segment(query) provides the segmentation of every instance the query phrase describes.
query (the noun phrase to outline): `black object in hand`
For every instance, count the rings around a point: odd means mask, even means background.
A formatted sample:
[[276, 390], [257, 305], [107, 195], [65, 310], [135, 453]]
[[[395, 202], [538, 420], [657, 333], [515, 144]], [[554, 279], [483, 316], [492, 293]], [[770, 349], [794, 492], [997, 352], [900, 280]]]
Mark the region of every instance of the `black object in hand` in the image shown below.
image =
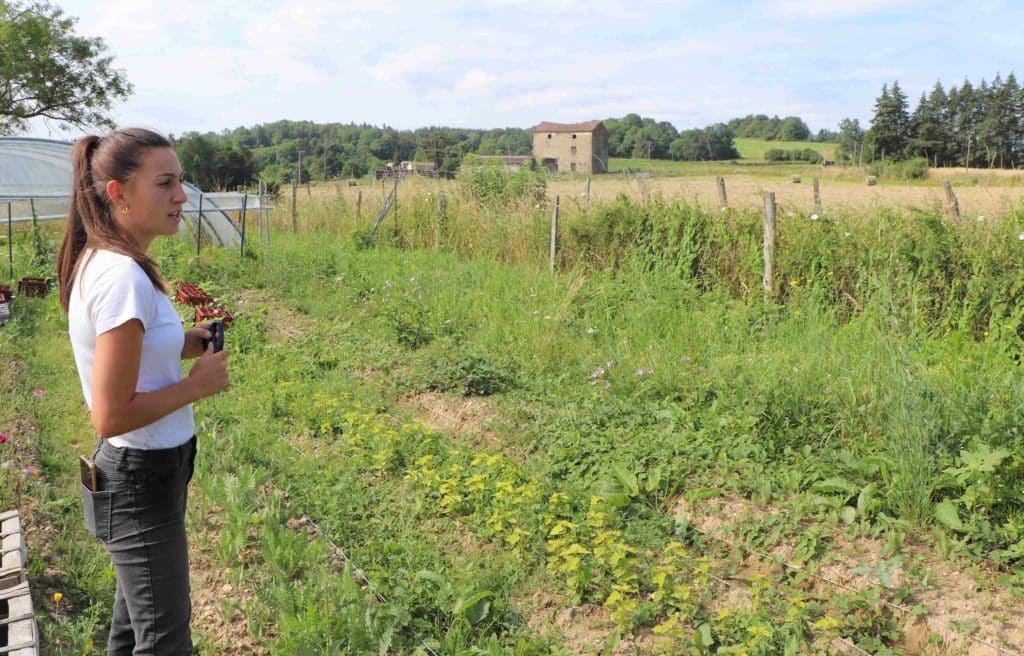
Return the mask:
[[218, 352], [223, 349], [225, 337], [224, 328], [221, 321], [214, 321], [209, 325], [208, 329], [211, 333], [211, 339], [203, 339], [203, 350], [206, 350], [210, 342], [212, 342], [214, 346], [214, 352]]

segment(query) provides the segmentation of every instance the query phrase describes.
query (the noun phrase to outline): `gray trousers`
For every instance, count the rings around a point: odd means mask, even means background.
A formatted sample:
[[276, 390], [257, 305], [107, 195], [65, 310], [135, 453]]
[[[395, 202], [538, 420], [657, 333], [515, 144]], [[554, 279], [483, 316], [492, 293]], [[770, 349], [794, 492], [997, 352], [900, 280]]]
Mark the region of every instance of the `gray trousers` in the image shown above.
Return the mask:
[[190, 627], [191, 611], [187, 544], [184, 523], [188, 484], [194, 471], [196, 441], [194, 437], [183, 445], [170, 449], [146, 450], [113, 447], [104, 440], [94, 454], [99, 490], [85, 495], [87, 526], [104, 544], [116, 569], [116, 586], [112, 620], [107, 649], [108, 656], [176, 656], [192, 654]]

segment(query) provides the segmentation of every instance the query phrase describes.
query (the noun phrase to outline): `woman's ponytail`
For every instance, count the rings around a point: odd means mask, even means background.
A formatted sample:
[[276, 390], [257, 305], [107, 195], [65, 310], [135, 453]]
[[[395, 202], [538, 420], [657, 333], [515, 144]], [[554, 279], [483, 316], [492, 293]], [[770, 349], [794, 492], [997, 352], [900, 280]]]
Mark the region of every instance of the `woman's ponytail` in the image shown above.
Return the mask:
[[105, 204], [97, 195], [93, 184], [92, 165], [92, 156], [101, 138], [93, 134], [82, 138], [76, 143], [72, 153], [72, 165], [73, 173], [70, 205], [64, 237], [58, 253], [57, 262], [57, 272], [60, 304], [65, 313], [68, 311], [71, 291], [79, 258], [86, 245], [88, 238], [86, 222], [93, 223], [101, 213], [105, 213]]

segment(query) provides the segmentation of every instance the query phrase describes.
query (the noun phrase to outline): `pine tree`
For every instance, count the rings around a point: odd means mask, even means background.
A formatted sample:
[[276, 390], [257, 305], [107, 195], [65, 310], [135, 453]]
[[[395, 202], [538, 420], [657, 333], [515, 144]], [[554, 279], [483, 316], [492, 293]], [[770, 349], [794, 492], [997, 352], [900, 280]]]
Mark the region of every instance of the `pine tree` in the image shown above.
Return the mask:
[[915, 110], [910, 119], [909, 126], [908, 155], [923, 157], [933, 166], [938, 166], [939, 158], [945, 145], [944, 130], [941, 117], [942, 105], [937, 103], [933, 104], [932, 100], [923, 93]]
[[1019, 84], [1013, 72], [1007, 76], [1005, 85], [1010, 115], [1008, 130], [1009, 134], [1008, 153], [1009, 157], [1008, 166], [1019, 167], [1024, 159], [1024, 109], [1024, 89]]
[[907, 104], [906, 97], [899, 88], [898, 82], [894, 82], [891, 90], [884, 84], [880, 97], [876, 100], [875, 113], [868, 135], [874, 151], [875, 155], [884, 161], [887, 156], [893, 159], [901, 159], [907, 146], [910, 120], [907, 110]]

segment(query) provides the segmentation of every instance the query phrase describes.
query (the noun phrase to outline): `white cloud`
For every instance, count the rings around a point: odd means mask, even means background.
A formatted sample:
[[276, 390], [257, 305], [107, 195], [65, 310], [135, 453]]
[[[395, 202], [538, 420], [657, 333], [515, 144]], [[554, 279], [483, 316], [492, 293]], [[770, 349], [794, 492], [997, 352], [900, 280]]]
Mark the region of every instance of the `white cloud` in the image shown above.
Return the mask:
[[370, 68], [370, 73], [379, 80], [397, 87], [414, 82], [415, 78], [436, 70], [446, 50], [438, 43], [426, 43], [406, 50], [402, 50], [385, 55], [378, 63]]
[[1024, 45], [1024, 32], [1020, 29], [1013, 29], [1009, 31], [994, 31], [985, 33], [984, 37], [991, 41], [1005, 48], [1020, 50]]
[[455, 92], [471, 94], [477, 94], [490, 91], [493, 85], [498, 79], [498, 77], [486, 71], [479, 68], [473, 68], [465, 73], [454, 86]]
[[916, 0], [783, 0], [769, 3], [764, 6], [763, 11], [766, 15], [785, 20], [832, 20], [876, 13], [899, 8], [911, 4]]

